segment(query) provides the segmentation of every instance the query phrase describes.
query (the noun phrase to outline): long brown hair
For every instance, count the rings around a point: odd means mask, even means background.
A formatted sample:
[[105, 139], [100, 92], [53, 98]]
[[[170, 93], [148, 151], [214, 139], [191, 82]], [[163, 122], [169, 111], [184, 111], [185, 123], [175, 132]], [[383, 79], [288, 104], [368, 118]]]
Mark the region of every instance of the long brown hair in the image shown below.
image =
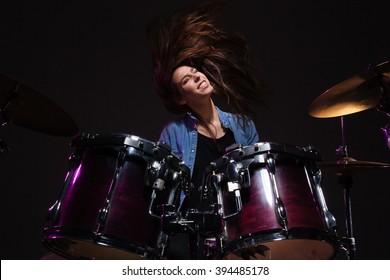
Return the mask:
[[255, 76], [253, 71], [256, 67], [253, 58], [250, 53], [247, 42], [239, 33], [229, 30], [229, 32], [217, 26], [215, 22], [218, 14], [228, 1], [212, 1], [203, 3], [191, 8], [182, 9], [170, 14], [162, 15], [150, 24], [147, 31], [149, 44], [153, 62], [153, 78], [156, 91], [163, 100], [166, 107], [171, 113], [180, 113], [190, 110], [187, 106], [178, 105], [176, 101], [180, 99], [180, 94], [172, 82], [173, 71], [179, 66], [186, 65], [194, 67], [205, 74], [213, 85], [215, 94], [223, 99], [230, 107], [232, 112], [243, 116], [248, 114], [247, 104], [256, 104], [263, 106], [268, 104], [267, 100], [270, 91], [267, 85]]

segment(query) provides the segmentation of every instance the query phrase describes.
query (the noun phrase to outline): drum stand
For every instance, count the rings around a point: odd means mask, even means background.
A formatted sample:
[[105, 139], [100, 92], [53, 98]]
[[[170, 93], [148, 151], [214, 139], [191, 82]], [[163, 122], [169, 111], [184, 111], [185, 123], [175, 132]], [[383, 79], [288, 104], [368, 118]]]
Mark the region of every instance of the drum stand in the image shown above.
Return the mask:
[[[339, 175], [338, 182], [341, 186], [343, 190], [345, 213], [346, 232], [347, 236], [346, 237], [342, 237], [342, 241], [343, 249], [345, 249], [349, 260], [353, 260], [355, 258], [356, 250], [356, 244], [355, 239], [353, 236], [352, 210], [352, 209], [350, 192], [353, 184], [352, 175], [347, 173], [342, 173], [337, 175]], [[344, 123], [344, 118], [345, 117], [341, 116], [341, 124], [342, 144], [336, 151], [336, 153], [343, 158], [348, 158], [347, 144], [345, 144]]]
[[347, 254], [347, 259], [351, 260], [355, 259], [356, 250], [356, 246], [355, 239], [353, 236], [352, 214], [352, 210], [350, 192], [352, 185], [353, 180], [351, 175], [345, 175], [345, 174], [340, 176], [338, 182], [342, 186], [344, 197], [345, 215], [346, 229], [347, 237], [342, 237], [342, 244], [343, 244]]
[[[346, 222], [346, 229], [347, 237], [342, 238], [343, 245], [344, 245], [347, 252], [348, 259], [354, 259], [356, 252], [356, 247], [355, 238], [353, 237], [352, 214], [352, 210], [350, 193], [352, 186], [353, 182], [351, 173], [347, 172], [341, 172], [339, 175], [338, 183], [342, 186], [344, 195], [345, 216]], [[378, 111], [385, 114], [390, 118], [390, 74], [386, 69], [387, 73], [380, 74], [376, 73], [372, 74], [376, 77], [376, 81], [379, 85], [382, 91], [382, 94], [376, 107]], [[336, 153], [343, 158], [348, 158], [347, 147], [345, 143], [344, 124], [344, 118], [345, 117], [341, 116], [341, 123], [342, 145], [337, 149]], [[390, 125], [388, 124], [381, 128], [386, 138], [386, 143], [390, 149]], [[388, 67], [388, 63], [385, 64], [385, 66]]]
[[[180, 212], [174, 211], [163, 211], [160, 224], [162, 233], [163, 233], [169, 238], [170, 235], [176, 233], [187, 233], [189, 238], [190, 254], [191, 259], [201, 259], [205, 258], [208, 259], [212, 258], [215, 245], [213, 242], [207, 242], [207, 237], [213, 236], [217, 236], [221, 233], [223, 228], [221, 215], [219, 213], [219, 205], [211, 205], [209, 211], [200, 211], [197, 209], [188, 209], [184, 216]], [[166, 256], [160, 253], [160, 258], [164, 258]]]

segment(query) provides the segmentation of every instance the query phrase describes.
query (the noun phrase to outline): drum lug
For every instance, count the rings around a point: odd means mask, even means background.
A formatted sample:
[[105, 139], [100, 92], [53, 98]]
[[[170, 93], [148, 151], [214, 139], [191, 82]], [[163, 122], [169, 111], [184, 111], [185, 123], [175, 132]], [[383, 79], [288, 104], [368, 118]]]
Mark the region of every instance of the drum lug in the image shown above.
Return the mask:
[[99, 233], [104, 229], [107, 219], [108, 214], [111, 206], [112, 197], [114, 196], [117, 186], [119, 177], [127, 155], [127, 150], [128, 149], [124, 148], [119, 151], [113, 178], [112, 178], [108, 192], [105, 201], [99, 211], [99, 214], [97, 220], [97, 228], [96, 230], [97, 234], [101, 234]]
[[288, 232], [287, 224], [288, 222], [286, 209], [280, 197], [277, 184], [275, 177], [276, 171], [276, 164], [275, 159], [273, 155], [269, 153], [266, 158], [266, 166], [270, 176], [271, 182], [272, 187], [275, 199], [275, 206], [276, 206], [275, 210], [277, 214], [277, 219], [279, 224], [283, 227], [286, 232]]
[[[236, 216], [242, 212], [242, 202], [240, 188], [235, 188], [234, 193], [235, 197], [236, 211], [233, 213], [225, 216], [224, 214], [223, 219], [224, 220], [226, 220], [232, 218]], [[238, 186], [238, 184], [236, 184], [232, 183], [236, 186]]]
[[[240, 183], [243, 189], [244, 188], [249, 188], [251, 184], [250, 177], [249, 169], [247, 167], [240, 170]], [[252, 158], [250, 163], [254, 162]], [[249, 164], [248, 165], [249, 167]]]
[[157, 161], [153, 161], [152, 163], [147, 165], [144, 176], [144, 184], [148, 187], [152, 187], [156, 179], [157, 170], [159, 169], [160, 165]]
[[226, 168], [226, 174], [229, 181], [232, 182], [238, 183], [243, 188], [248, 188], [250, 185], [250, 176], [248, 166], [255, 160], [251, 158], [251, 159], [244, 160], [238, 163], [237, 163], [233, 160], [230, 161]]
[[[235, 212], [231, 213], [232, 214], [225, 215], [225, 213], [222, 213], [222, 217], [224, 221], [225, 220], [232, 218], [236, 216], [242, 212], [242, 206], [241, 191], [241, 186], [242, 185], [237, 182], [233, 182], [229, 181], [228, 180], [227, 185], [228, 192], [234, 192], [236, 209]], [[221, 181], [221, 180], [218, 181], [214, 180], [214, 188], [216, 189], [217, 193], [217, 197], [221, 197], [221, 189], [219, 185]], [[214, 175], [215, 177], [220, 178], [220, 176], [216, 175]], [[221, 205], [221, 203], [219, 200], [219, 205]]]
[[328, 229], [333, 229], [337, 228], [337, 225], [335, 217], [331, 214], [327, 207], [321, 186], [322, 175], [321, 170], [318, 169], [313, 172], [313, 177], [315, 188], [315, 192], [323, 213], [323, 217], [325, 221], [325, 223]]
[[161, 218], [161, 216], [154, 213], [153, 209], [154, 207], [154, 203], [156, 199], [156, 191], [157, 190], [153, 189], [150, 202], [149, 205], [148, 213], [153, 217], [159, 219]]

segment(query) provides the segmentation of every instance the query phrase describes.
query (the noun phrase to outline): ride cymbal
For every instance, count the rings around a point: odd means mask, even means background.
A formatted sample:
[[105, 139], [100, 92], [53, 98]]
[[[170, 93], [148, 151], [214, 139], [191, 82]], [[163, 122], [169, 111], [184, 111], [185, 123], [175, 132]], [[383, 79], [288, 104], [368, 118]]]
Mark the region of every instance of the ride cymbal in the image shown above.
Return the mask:
[[377, 162], [367, 161], [359, 161], [351, 157], [345, 157], [335, 161], [319, 162], [318, 161], [317, 166], [321, 169], [325, 169], [330, 170], [334, 172], [338, 175], [349, 175], [365, 170], [369, 169], [388, 168], [390, 167], [390, 164]]
[[[384, 77], [388, 76], [390, 72], [390, 62], [384, 62], [367, 71], [361, 73], [339, 83], [327, 90], [312, 102], [308, 110], [310, 115], [317, 118], [325, 118], [338, 117], [363, 111], [377, 106], [383, 93], [382, 83], [387, 83], [389, 79], [381, 79]], [[381, 77], [377, 77], [379, 73]]]
[[56, 136], [74, 136], [78, 131], [78, 127], [73, 119], [60, 107], [46, 97], [19, 82], [0, 74], [0, 115], [2, 123], [11, 123], [39, 132]]

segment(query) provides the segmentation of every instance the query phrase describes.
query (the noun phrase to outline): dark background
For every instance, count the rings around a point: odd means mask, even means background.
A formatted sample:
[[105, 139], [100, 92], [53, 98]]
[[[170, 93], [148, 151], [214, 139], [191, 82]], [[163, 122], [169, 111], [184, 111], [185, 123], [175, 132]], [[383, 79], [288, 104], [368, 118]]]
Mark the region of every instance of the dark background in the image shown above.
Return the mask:
[[[82, 132], [103, 133], [126, 133], [156, 141], [163, 125], [174, 116], [167, 112], [154, 92], [151, 80], [151, 61], [148, 51], [145, 29], [149, 21], [157, 15], [198, 1], [162, 1], [154, 0], [132, 1], [43, 1], [3, 0], [0, 4], [0, 73], [19, 81], [46, 96], [59, 105], [73, 117]], [[310, 117], [307, 111], [311, 102], [328, 88], [362, 71], [370, 64], [376, 65], [389, 59], [390, 43], [389, 0], [371, 1], [254, 1], [242, 0], [234, 2], [223, 14], [223, 19], [245, 35], [265, 79], [275, 91], [270, 108], [258, 110], [256, 124], [263, 142], [267, 141], [302, 146], [314, 145], [326, 161], [338, 159], [334, 151], [341, 143], [340, 118], [318, 119]], [[47, 251], [41, 244], [41, 232], [48, 208], [54, 203], [61, 189], [68, 167], [67, 159], [72, 150], [69, 146], [71, 138], [51, 136], [11, 124], [0, 127], [0, 137], [8, 143], [11, 150], [0, 154], [1, 228], [1, 259], [38, 259]], [[356, 238], [358, 259], [390, 259], [389, 222], [390, 169], [361, 171], [353, 177], [352, 202], [354, 233]], [[390, 162], [390, 153], [380, 128], [389, 120], [385, 115], [371, 109], [345, 117], [345, 132], [350, 156], [364, 161]], [[324, 171], [322, 186], [328, 206], [339, 222], [339, 236], [345, 236], [342, 191], [333, 172]], [[345, 259], [345, 254], [339, 254], [338, 259]]]

